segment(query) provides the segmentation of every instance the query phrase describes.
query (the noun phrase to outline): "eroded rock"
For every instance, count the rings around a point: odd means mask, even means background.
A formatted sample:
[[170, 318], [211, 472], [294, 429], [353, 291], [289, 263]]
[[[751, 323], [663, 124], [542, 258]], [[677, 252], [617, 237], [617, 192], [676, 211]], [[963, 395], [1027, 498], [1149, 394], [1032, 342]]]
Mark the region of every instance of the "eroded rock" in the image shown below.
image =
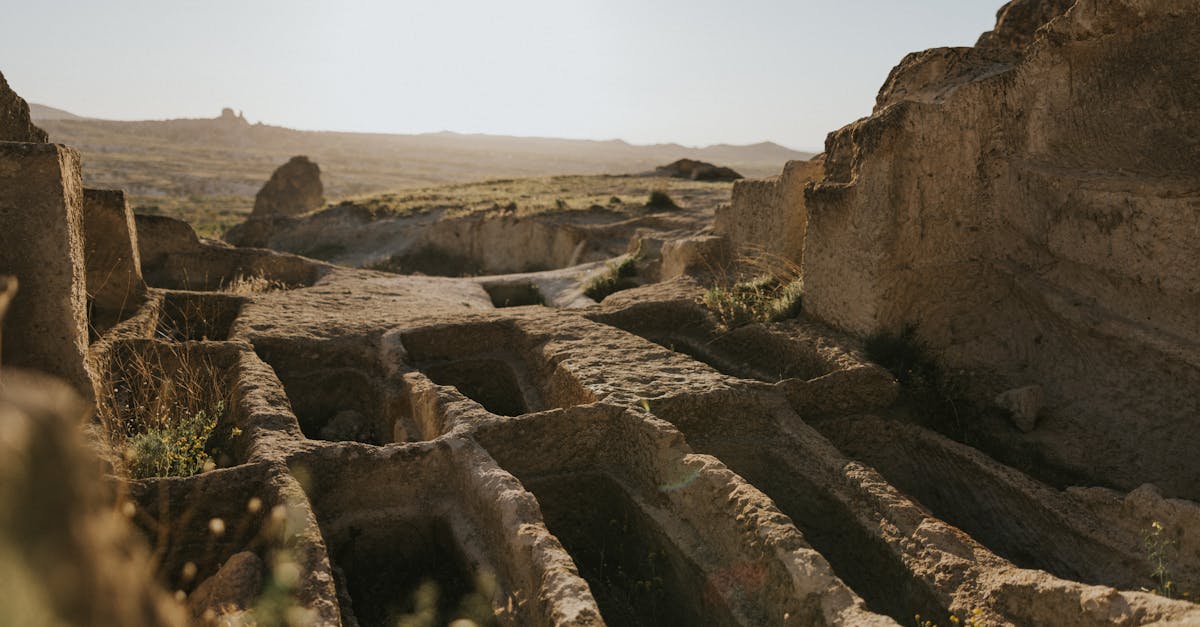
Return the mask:
[[323, 186], [320, 179], [320, 167], [305, 156], [296, 156], [277, 169], [256, 196], [252, 217], [294, 216], [320, 208], [323, 202]]
[[0, 141], [43, 143], [49, 141], [46, 132], [34, 125], [31, 120], [28, 104], [10, 88], [2, 73], [0, 73]]
[[[1200, 340], [1199, 239], [1178, 236], [1197, 230], [1195, 174], [1200, 168], [1200, 72], [1194, 35], [1200, 28], [1200, 6], [1187, 1], [1081, 0], [1052, 20], [1068, 2], [1014, 3], [1003, 9], [997, 30], [975, 49], [940, 49], [909, 56], [888, 79], [873, 115], [829, 135], [824, 178], [805, 192], [809, 217], [805, 251], [805, 310], [837, 326], [863, 335], [916, 325], [919, 335], [947, 366], [998, 375], [1003, 380], [984, 398], [1033, 379], [1043, 385], [1048, 409], [1037, 433], [1050, 429], [1054, 436], [1011, 440], [1013, 451], [1032, 445], [1049, 467], [1127, 489], [1152, 481], [1169, 494], [1200, 498], [1200, 471], [1186, 450], [1200, 433], [1200, 358], [1192, 347]], [[1019, 55], [1008, 54], [1029, 40]]]
[[733, 181], [744, 178], [740, 174], [730, 168], [719, 166], [709, 163], [685, 158], [655, 169], [654, 175], [702, 181]]
[[64, 378], [86, 395], [91, 395], [91, 381], [83, 362], [88, 342], [82, 207], [83, 197], [78, 152], [66, 147], [52, 144], [0, 142], [0, 249], [0, 270], [16, 276], [22, 288], [13, 299], [5, 324], [4, 363], [38, 370]]

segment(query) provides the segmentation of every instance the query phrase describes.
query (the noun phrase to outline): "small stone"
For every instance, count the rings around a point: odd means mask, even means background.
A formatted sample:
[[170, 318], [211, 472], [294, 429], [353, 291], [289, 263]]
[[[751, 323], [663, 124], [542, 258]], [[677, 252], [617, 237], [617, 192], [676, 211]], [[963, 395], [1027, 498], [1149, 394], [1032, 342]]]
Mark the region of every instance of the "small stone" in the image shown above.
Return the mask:
[[1031, 385], [1006, 391], [995, 397], [995, 404], [1009, 411], [1014, 425], [1023, 432], [1031, 432], [1036, 426], [1038, 416], [1044, 401], [1044, 393], [1041, 385]]

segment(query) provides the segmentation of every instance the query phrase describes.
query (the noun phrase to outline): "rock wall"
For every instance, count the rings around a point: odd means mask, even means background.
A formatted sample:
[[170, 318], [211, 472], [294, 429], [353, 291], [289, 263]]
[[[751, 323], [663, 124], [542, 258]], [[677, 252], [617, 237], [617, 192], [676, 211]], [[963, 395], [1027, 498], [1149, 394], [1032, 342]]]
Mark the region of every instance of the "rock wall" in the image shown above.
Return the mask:
[[821, 177], [823, 160], [819, 157], [809, 161], [789, 161], [780, 176], [757, 179], [745, 179], [734, 182], [731, 203], [717, 209], [714, 224], [715, 232], [727, 236], [736, 249], [752, 249], [778, 255], [798, 264], [802, 263], [808, 216], [804, 195], [805, 185]]
[[87, 294], [93, 305], [93, 316], [103, 313], [117, 320], [136, 310], [145, 300], [146, 286], [143, 280], [133, 215], [128, 206], [123, 191], [85, 189], [83, 196], [84, 249], [87, 274]]
[[79, 391], [91, 395], [91, 382], [83, 364], [88, 344], [82, 214], [82, 187], [78, 153], [72, 149], [54, 144], [0, 142], [0, 238], [0, 270], [17, 277], [20, 286], [4, 323], [3, 363], [38, 370], [67, 379]]
[[1001, 9], [999, 26], [975, 48], [934, 50], [910, 55], [889, 76], [872, 115], [829, 135], [824, 179], [805, 190], [809, 216], [805, 255], [805, 310], [837, 326], [863, 335], [911, 326], [948, 366], [991, 374], [990, 393], [1034, 383], [1043, 385], [1047, 399], [1040, 424], [1028, 435], [997, 429], [1002, 447], [1071, 475], [1127, 489], [1152, 481], [1170, 495], [1200, 498], [1200, 471], [1191, 456], [1200, 429], [1200, 225], [1200, 43], [1200, 5], [1190, 0], [1086, 0], [1036, 3], [1019, 0]]

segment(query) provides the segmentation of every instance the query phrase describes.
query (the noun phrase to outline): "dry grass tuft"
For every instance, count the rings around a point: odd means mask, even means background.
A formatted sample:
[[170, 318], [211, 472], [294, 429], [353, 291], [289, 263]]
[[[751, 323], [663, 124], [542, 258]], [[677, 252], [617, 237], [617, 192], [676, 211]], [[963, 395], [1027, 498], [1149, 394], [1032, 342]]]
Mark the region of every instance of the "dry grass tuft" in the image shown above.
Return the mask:
[[726, 331], [750, 324], [772, 322], [794, 317], [802, 310], [803, 281], [800, 266], [785, 258], [771, 253], [759, 252], [740, 257], [735, 265], [736, 271], [715, 274], [720, 277], [714, 286], [706, 292], [704, 300], [706, 306], [716, 317], [722, 330]]
[[231, 294], [240, 295], [249, 295], [269, 292], [289, 289], [289, 285], [282, 281], [268, 279], [261, 274], [248, 276], [239, 274], [227, 284], [221, 286], [220, 291]]

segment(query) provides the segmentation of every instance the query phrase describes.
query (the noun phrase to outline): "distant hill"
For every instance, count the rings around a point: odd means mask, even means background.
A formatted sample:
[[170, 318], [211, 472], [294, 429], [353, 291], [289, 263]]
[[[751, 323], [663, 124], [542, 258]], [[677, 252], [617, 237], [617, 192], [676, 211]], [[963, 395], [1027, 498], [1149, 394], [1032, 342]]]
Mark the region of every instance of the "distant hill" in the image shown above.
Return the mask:
[[722, 145], [693, 149], [673, 144], [638, 146], [620, 140], [600, 141], [462, 134], [447, 132], [412, 135], [304, 131], [248, 122], [228, 109], [217, 118], [152, 121], [113, 121], [83, 118], [49, 107], [35, 105], [34, 118], [53, 140], [81, 150], [86, 185], [125, 189], [135, 206], [203, 222], [230, 223], [252, 208], [254, 195], [275, 169], [294, 155], [305, 155], [320, 164], [327, 201], [412, 187], [483, 180], [569, 174], [620, 174], [644, 172], [685, 157], [728, 166], [749, 177], [777, 174], [787, 160], [812, 157], [772, 143], [738, 146]]
[[34, 122], [39, 122], [51, 120], [76, 120], [87, 119], [67, 111], [35, 103], [29, 103], [31, 117]]

